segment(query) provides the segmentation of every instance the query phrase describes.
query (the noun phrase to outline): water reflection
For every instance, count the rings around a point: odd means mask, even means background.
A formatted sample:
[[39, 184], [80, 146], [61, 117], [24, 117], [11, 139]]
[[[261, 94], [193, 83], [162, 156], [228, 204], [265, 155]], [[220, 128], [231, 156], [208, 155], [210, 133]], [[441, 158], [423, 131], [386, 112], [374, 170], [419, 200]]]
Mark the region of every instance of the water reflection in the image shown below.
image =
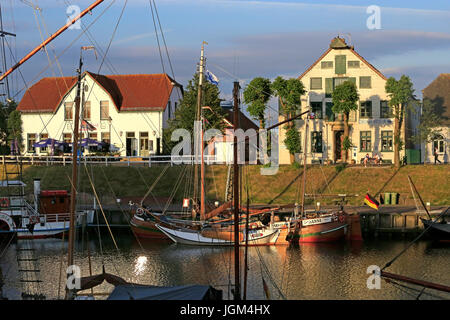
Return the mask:
[[[247, 295], [248, 299], [265, 299], [262, 278], [267, 283], [272, 299], [350, 299], [412, 299], [411, 291], [382, 281], [381, 290], [369, 290], [365, 284], [369, 275], [365, 272], [370, 265], [377, 265], [382, 267], [408, 245], [408, 241], [388, 240], [368, 241], [353, 243], [342, 242], [331, 244], [303, 244], [297, 247], [281, 246], [249, 247], [249, 267]], [[229, 247], [198, 247], [177, 245], [167, 241], [136, 241], [131, 235], [125, 234], [116, 238], [120, 251], [116, 250], [111, 241], [105, 236], [100, 243], [93, 235], [88, 243], [78, 244], [74, 262], [81, 267], [82, 276], [89, 275], [88, 251], [90, 253], [92, 274], [101, 273], [104, 265], [107, 272], [115, 274], [130, 282], [150, 285], [165, 286], [192, 284], [208, 284], [224, 291], [224, 299], [231, 298], [229, 287], [234, 281], [234, 249]], [[405, 252], [387, 271], [428, 281], [450, 285], [450, 273], [447, 272], [450, 260], [450, 249], [448, 245], [438, 245], [428, 242], [418, 242]], [[33, 242], [41, 271], [41, 291], [49, 298], [54, 299], [58, 297], [58, 290], [64, 293], [64, 285], [60, 279], [60, 272], [65, 272], [66, 262], [67, 243], [60, 240], [39, 240]], [[21, 287], [15, 254], [15, 243], [0, 261], [6, 281], [5, 290], [15, 298], [20, 298]], [[96, 292], [111, 292], [112, 286], [105, 283], [95, 289]], [[426, 293], [433, 293], [439, 297], [449, 299], [449, 295], [426, 289]], [[240, 260], [244, 262], [244, 248], [240, 249]], [[437, 298], [422, 294], [421, 299]]]

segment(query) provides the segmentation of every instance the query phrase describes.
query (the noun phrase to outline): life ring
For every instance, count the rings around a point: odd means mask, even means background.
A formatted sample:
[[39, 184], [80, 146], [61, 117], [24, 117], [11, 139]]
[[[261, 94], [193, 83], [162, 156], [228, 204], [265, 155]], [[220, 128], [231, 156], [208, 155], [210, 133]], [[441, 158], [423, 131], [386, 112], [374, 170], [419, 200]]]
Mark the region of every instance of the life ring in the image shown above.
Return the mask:
[[0, 207], [4, 208], [9, 207], [9, 199], [7, 198], [0, 198]]
[[257, 224], [258, 223], [251, 223], [249, 226], [250, 229], [254, 229], [258, 227]]
[[138, 208], [136, 211], [136, 215], [138, 216], [142, 216], [144, 214], [144, 210], [142, 208]]
[[345, 219], [344, 215], [339, 215], [339, 222], [343, 223]]

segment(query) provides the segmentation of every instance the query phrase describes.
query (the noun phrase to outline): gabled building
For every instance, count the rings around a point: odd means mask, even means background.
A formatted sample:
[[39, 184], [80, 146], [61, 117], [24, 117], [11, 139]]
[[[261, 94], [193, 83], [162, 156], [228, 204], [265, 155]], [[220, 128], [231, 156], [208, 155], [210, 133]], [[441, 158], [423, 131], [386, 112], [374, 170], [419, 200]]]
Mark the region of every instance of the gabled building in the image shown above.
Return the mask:
[[450, 73], [445, 74], [441, 74], [422, 91], [423, 95], [423, 102], [432, 104], [435, 114], [439, 116], [442, 122], [433, 129], [440, 132], [439, 133], [432, 142], [423, 144], [422, 149], [423, 160], [425, 163], [429, 162], [434, 163], [434, 149], [437, 148], [438, 158], [441, 162], [449, 163], [449, 159], [450, 125]]
[[[387, 78], [376, 68], [355, 51], [354, 47], [347, 45], [344, 39], [337, 37], [331, 41], [328, 49], [299, 77], [306, 89], [306, 94], [301, 97], [302, 112], [310, 108], [316, 117], [309, 122], [309, 127], [307, 147], [307, 163], [341, 162], [343, 158], [341, 147], [343, 141], [344, 125], [342, 114], [334, 114], [332, 110], [332, 93], [335, 87], [347, 80], [353, 81], [356, 85], [360, 100], [358, 110], [350, 112], [349, 119], [350, 130], [349, 137], [353, 146], [349, 153], [349, 159], [359, 163], [367, 153], [373, 158], [377, 153], [385, 162], [394, 162], [394, 120], [388, 102], [388, 96], [385, 90]], [[286, 130], [281, 126], [279, 138], [279, 152], [280, 164], [290, 163], [290, 157], [289, 152], [283, 143]], [[300, 161], [303, 157], [303, 152], [305, 124], [304, 120], [297, 120], [296, 125], [300, 134], [302, 151], [298, 156]], [[402, 138], [406, 136], [402, 129]], [[285, 118], [281, 116], [280, 121]]]
[[[183, 94], [182, 86], [165, 74], [109, 75], [99, 75], [87, 71], [82, 74], [81, 96], [83, 108], [80, 112], [80, 118], [83, 130], [81, 138], [87, 138], [108, 143], [123, 156], [145, 156], [162, 153], [162, 144], [163, 130], [167, 125], [167, 120], [173, 116]], [[73, 141], [74, 116], [77, 78], [73, 77], [54, 77], [52, 78], [43, 78], [27, 90], [17, 108], [21, 113], [25, 154], [46, 154], [50, 152], [49, 148], [34, 148], [33, 144], [44, 139], [51, 138], [69, 143]]]

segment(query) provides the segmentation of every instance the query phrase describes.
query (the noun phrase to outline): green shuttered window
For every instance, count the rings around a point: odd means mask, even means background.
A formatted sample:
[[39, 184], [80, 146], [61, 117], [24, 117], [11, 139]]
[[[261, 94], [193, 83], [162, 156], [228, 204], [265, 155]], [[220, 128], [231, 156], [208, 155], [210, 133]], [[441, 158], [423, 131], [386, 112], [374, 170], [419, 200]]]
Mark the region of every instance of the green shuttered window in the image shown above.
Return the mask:
[[369, 76], [362, 76], [364, 77], [360, 77], [360, 88], [369, 88], [370, 90], [371, 86], [371, 77]]
[[333, 78], [326, 78], [325, 81], [325, 95], [328, 99], [329, 98], [332, 96], [333, 88]]
[[339, 55], [335, 56], [335, 73], [338, 74], [345, 74], [346, 72], [346, 56], [344, 55]]

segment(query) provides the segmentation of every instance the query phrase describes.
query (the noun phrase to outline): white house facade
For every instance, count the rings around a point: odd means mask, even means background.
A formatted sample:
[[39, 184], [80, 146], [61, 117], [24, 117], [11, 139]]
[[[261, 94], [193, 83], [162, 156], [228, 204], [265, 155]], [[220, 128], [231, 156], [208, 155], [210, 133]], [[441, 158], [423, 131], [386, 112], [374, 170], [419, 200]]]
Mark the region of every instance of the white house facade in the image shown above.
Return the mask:
[[[165, 74], [137, 75], [99, 75], [86, 72], [82, 74], [81, 95], [82, 103], [80, 114], [81, 137], [103, 142], [111, 146], [110, 150], [114, 150], [122, 156], [147, 156], [162, 153], [163, 130], [167, 125], [168, 118], [172, 118], [183, 94], [182, 86]], [[34, 143], [50, 138], [68, 143], [73, 141], [75, 101], [77, 89], [76, 78], [44, 78], [29, 88], [19, 104], [18, 109], [21, 113], [24, 150], [25, 154], [48, 154], [53, 151], [48, 148], [33, 148]], [[84, 152], [89, 152], [86, 147]]]
[[[309, 121], [309, 129], [307, 135], [307, 163], [341, 162], [343, 158], [341, 147], [343, 142], [344, 124], [342, 115], [332, 113], [332, 99], [331, 94], [336, 86], [348, 80], [353, 81], [356, 85], [359, 96], [359, 107], [357, 111], [352, 111], [349, 116], [349, 137], [353, 146], [349, 151], [349, 159], [359, 163], [367, 153], [371, 157], [379, 156], [385, 161], [394, 162], [394, 118], [388, 104], [388, 95], [385, 90], [385, 86], [387, 79], [384, 75], [355, 51], [353, 47], [347, 45], [344, 39], [337, 37], [332, 40], [328, 49], [298, 78], [302, 81], [307, 93], [301, 97], [301, 105], [302, 111], [309, 109], [314, 113], [315, 117]], [[281, 126], [279, 138], [279, 154], [280, 164], [288, 164], [292, 160], [284, 142], [286, 130]], [[295, 122], [300, 134], [302, 152], [297, 156], [300, 161], [303, 157], [303, 149], [305, 130], [305, 120], [297, 120]], [[405, 138], [405, 130], [402, 130], [402, 137]], [[281, 115], [279, 121], [285, 119]], [[401, 157], [405, 154], [403, 150]]]

